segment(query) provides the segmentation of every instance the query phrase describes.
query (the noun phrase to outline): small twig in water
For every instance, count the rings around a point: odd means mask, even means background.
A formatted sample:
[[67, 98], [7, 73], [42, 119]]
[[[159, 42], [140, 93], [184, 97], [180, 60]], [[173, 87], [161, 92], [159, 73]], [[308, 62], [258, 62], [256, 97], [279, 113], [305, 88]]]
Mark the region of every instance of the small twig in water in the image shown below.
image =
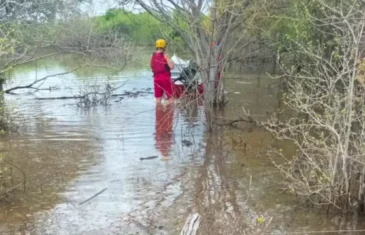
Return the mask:
[[230, 120], [225, 121], [227, 122], [217, 123], [219, 125], [223, 125], [232, 126], [237, 123], [242, 122], [250, 123], [254, 125], [256, 125], [259, 123], [257, 122], [251, 117], [249, 117], [245, 118], [241, 117], [236, 118], [238, 119]]
[[5, 161], [4, 162], [12, 167], [13, 167], [19, 171], [23, 176], [24, 181], [23, 182], [23, 189], [25, 193], [26, 190], [26, 186], [27, 180], [25, 172], [15, 165], [9, 162]]
[[90, 201], [96, 197], [101, 194], [109, 188], [106, 188], [102, 190], [97, 193], [88, 199], [78, 204], [81, 205], [89, 201]]
[[147, 157], [141, 157], [140, 160], [150, 160], [158, 158], [158, 156], [151, 156]]
[[79, 67], [75, 69], [73, 69], [73, 70], [61, 73], [54, 74], [46, 76], [40, 79], [38, 79], [31, 83], [27, 85], [19, 86], [14, 87], [6, 90], [4, 92], [8, 94], [12, 94], [12, 91], [22, 89], [35, 89], [35, 90], [39, 89], [39, 87], [35, 88], [33, 87], [37, 84], [41, 82], [43, 82], [49, 78], [59, 76], [66, 75], [71, 73], [81, 68]]
[[252, 182], [252, 175], [250, 175], [249, 189], [248, 190], [247, 194], [247, 198], [245, 202], [246, 203], [247, 203], [250, 197]]

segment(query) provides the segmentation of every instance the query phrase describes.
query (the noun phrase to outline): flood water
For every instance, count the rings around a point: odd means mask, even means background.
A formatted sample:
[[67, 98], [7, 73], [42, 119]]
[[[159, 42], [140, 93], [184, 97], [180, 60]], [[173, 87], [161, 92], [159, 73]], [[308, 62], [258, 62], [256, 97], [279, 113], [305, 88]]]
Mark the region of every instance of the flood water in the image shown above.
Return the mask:
[[[156, 107], [151, 90], [152, 86], [150, 70], [143, 68], [126, 69], [118, 75], [110, 76], [102, 72], [80, 71], [47, 79], [40, 88], [58, 87], [53, 90], [40, 90], [35, 92], [28, 90], [16, 91], [17, 95], [5, 95], [6, 113], [20, 126], [17, 132], [1, 138], [2, 153], [7, 162], [6, 167], [12, 169], [13, 185], [20, 186], [7, 197], [1, 199], [0, 222], [0, 234], [175, 234], [179, 234], [188, 216], [193, 213], [201, 214], [200, 234], [258, 234], [264, 232], [271, 234], [319, 234], [326, 231], [330, 234], [365, 234], [360, 231], [349, 233], [329, 232], [341, 230], [360, 230], [365, 228], [363, 221], [336, 215], [327, 216], [323, 211], [315, 210], [300, 204], [294, 196], [282, 193], [278, 183], [282, 180], [264, 152], [273, 141], [269, 133], [243, 123], [240, 130], [221, 127], [213, 133], [208, 133], [204, 125], [204, 116], [200, 104], [195, 102], [181, 102], [171, 106]], [[270, 81], [262, 75], [243, 74], [236, 78], [227, 79], [229, 105], [222, 115], [228, 119], [241, 115], [242, 105], [249, 109], [254, 118], [262, 120], [277, 108], [278, 102], [276, 96], [267, 90]], [[141, 95], [112, 98], [109, 105], [86, 108], [78, 107], [75, 99], [42, 100], [37, 98], [69, 96], [82, 94], [109, 83], [114, 87], [125, 84], [114, 93], [144, 91]], [[8, 83], [6, 88], [28, 83], [50, 74], [65, 72], [71, 68], [62, 63], [54, 62], [29, 66], [14, 72], [12, 81]], [[263, 224], [256, 223], [259, 217], [266, 219]], [[291, 146], [281, 146], [286, 151], [292, 151]], [[147, 161], [139, 158], [158, 156]]]

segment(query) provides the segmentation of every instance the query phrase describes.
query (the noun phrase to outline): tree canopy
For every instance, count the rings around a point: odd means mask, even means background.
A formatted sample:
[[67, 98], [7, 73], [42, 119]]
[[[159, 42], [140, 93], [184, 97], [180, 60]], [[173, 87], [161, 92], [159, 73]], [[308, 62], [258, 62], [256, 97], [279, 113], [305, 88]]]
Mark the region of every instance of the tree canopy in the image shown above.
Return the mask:
[[[177, 32], [167, 24], [159, 21], [154, 17], [147, 12], [138, 13], [134, 13], [120, 9], [110, 9], [102, 16], [96, 17], [95, 21], [96, 21], [99, 30], [106, 32], [107, 31], [112, 31], [117, 32], [120, 36], [129, 38], [132, 41], [138, 44], [147, 45], [153, 45], [157, 38], [164, 38], [168, 39], [171, 44], [179, 44], [180, 40], [180, 36], [178, 32]], [[174, 19], [177, 20], [179, 19], [178, 13], [174, 13]]]
[[80, 3], [91, 1], [89, 0], [14, 0], [10, 1], [6, 0], [0, 0], [0, 19], [2, 22], [12, 20], [17, 20], [18, 22], [22, 22], [26, 21], [31, 22], [45, 22], [50, 20], [54, 20], [58, 17], [60, 17], [65, 14], [72, 15], [70, 14], [75, 14]]

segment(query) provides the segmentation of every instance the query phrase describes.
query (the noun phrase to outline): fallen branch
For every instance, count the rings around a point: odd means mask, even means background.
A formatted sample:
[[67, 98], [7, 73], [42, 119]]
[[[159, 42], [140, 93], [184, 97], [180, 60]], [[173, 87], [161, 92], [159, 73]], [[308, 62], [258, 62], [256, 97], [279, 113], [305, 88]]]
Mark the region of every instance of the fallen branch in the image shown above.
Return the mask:
[[[83, 95], [69, 96], [51, 97], [44, 97], [34, 98], [37, 100], [56, 100], [73, 99], [81, 99], [85, 98], [90, 95], [105, 95], [107, 92], [102, 93], [98, 92], [90, 92]], [[147, 91], [143, 91], [131, 92], [127, 91], [124, 93], [116, 94], [112, 94], [111, 97], [116, 97], [131, 96], [135, 96], [143, 94], [151, 94], [151, 92]], [[114, 88], [108, 92], [111, 92], [118, 89], [122, 86], [124, 85], [124, 84], [120, 86], [119, 86], [116, 88]]]
[[78, 68], [66, 72], [49, 75], [46, 76], [40, 79], [38, 79], [31, 83], [27, 85], [22, 86], [18, 86], [11, 88], [8, 89], [4, 91], [4, 92], [8, 94], [12, 94], [12, 91], [16, 90], [25, 89], [34, 89], [38, 90], [39, 89], [39, 85], [38, 88], [34, 88], [35, 85], [41, 82], [43, 82], [49, 78], [69, 74], [81, 68], [82, 67], [78, 67]]
[[4, 160], [3, 160], [5, 163], [12, 167], [13, 167], [19, 171], [23, 176], [23, 178], [24, 180], [22, 184], [23, 184], [23, 189], [25, 193], [26, 190], [26, 186], [27, 180], [25, 172], [21, 169], [15, 165], [11, 163]]
[[6, 189], [6, 192], [4, 193], [5, 195], [8, 194], [14, 190], [21, 187], [22, 185], [22, 183], [20, 183], [10, 188]]
[[110, 95], [113, 97], [122, 96], [129, 96], [127, 95], [132, 96], [132, 95], [134, 96], [142, 94], [153, 94], [153, 92], [146, 90], [148, 91], [138, 91], [134, 92], [126, 91], [124, 93], [118, 94], [114, 94]]
[[[23, 60], [25, 56], [24, 52], [20, 57], [13, 59], [15, 60], [10, 60], [8, 63], [3, 66], [3, 68], [12, 68], [25, 64], [29, 64], [29, 63], [41, 60], [61, 54], [62, 53], [56, 52], [58, 53], [53, 53], [42, 56], [32, 57], [28, 59]], [[2, 72], [7, 72], [3, 70]]]
[[98, 196], [107, 190], [109, 188], [106, 188], [102, 190], [97, 193], [88, 199], [78, 204], [81, 205], [85, 203], [90, 201]]
[[2, 199], [8, 197], [11, 192], [21, 187], [23, 185], [20, 183], [12, 187], [5, 190], [5, 192], [2, 192], [0, 195], [0, 199]]
[[150, 156], [146, 157], [142, 157], [140, 158], [141, 162], [143, 160], [150, 160], [158, 158], [158, 156]]
[[231, 120], [223, 119], [226, 121], [221, 123], [217, 123], [215, 124], [221, 125], [225, 125], [232, 126], [237, 123], [242, 122], [250, 123], [251, 124], [256, 125], [260, 125], [260, 123], [253, 119], [249, 111], [246, 111], [243, 106], [242, 109], [245, 116], [244, 117], [240, 116], [238, 118]]
[[219, 125], [223, 125], [232, 126], [237, 123], [242, 122], [250, 123], [256, 125], [260, 124], [251, 117], [238, 117], [237, 119], [231, 120], [223, 119], [226, 121], [222, 122], [218, 122], [215, 124]]
[[34, 98], [37, 100], [56, 100], [71, 99], [79, 99], [84, 98], [87, 96], [85, 95], [81, 96], [69, 96], [53, 97], [46, 97]]
[[234, 125], [236, 123], [241, 122], [245, 122], [255, 124], [255, 125], [258, 124], [257, 121], [255, 121], [252, 117], [248, 117], [244, 118], [245, 117], [240, 117], [234, 120], [229, 121], [227, 124], [230, 125]]

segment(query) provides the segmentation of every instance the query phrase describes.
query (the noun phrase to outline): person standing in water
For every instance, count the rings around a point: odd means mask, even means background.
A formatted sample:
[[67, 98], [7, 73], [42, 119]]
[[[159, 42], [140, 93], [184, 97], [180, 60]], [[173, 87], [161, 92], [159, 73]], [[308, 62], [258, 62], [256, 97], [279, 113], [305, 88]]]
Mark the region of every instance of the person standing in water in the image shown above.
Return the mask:
[[170, 71], [174, 68], [174, 64], [169, 56], [165, 52], [167, 44], [165, 40], [160, 39], [156, 41], [156, 50], [153, 54], [151, 58], [150, 65], [153, 73], [154, 81], [154, 93], [157, 103], [160, 104], [164, 93], [170, 104], [174, 103], [173, 91], [173, 84]]

